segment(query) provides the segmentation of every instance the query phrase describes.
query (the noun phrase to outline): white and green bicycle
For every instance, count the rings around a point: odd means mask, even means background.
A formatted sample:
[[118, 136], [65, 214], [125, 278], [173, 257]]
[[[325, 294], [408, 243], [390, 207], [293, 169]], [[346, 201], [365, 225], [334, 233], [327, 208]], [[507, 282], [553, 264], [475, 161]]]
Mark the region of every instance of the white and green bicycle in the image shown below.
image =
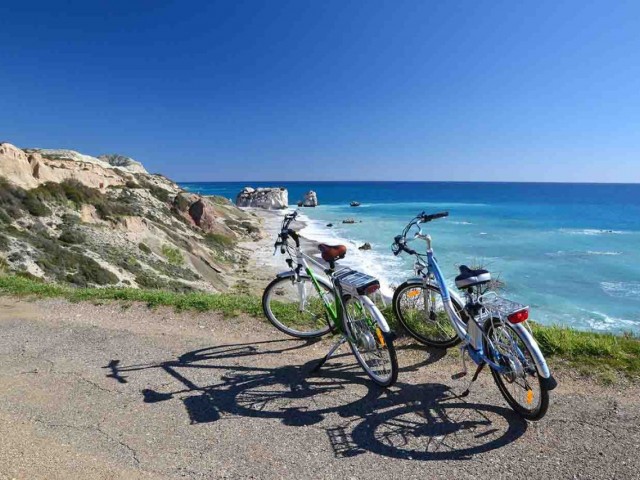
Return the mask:
[[[290, 226], [297, 216], [296, 212], [285, 215], [274, 249], [288, 255], [286, 261], [290, 269], [279, 274], [265, 289], [262, 300], [262, 304], [265, 315], [276, 328], [293, 337], [307, 339], [320, 337], [330, 332], [339, 334], [340, 338], [313, 370], [318, 370], [345, 342], [349, 344], [358, 362], [373, 381], [380, 386], [388, 387], [397, 380], [398, 366], [393, 341], [394, 336], [381, 312], [368, 296], [380, 288], [380, 282], [373, 277], [348, 268], [336, 269], [336, 261], [344, 258], [347, 250], [345, 246], [320, 244], [318, 247], [326, 266], [303, 252], [300, 246], [300, 237]], [[315, 274], [310, 264], [321, 268], [327, 279]]]

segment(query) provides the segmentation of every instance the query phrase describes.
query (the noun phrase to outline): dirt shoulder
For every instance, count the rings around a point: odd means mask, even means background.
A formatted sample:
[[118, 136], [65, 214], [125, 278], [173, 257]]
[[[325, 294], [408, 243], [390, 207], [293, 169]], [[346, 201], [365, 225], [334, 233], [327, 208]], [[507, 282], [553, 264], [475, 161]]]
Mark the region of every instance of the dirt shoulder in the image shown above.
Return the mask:
[[148, 310], [144, 305], [71, 303], [62, 300], [22, 301], [0, 296], [0, 478], [426, 478], [469, 478], [481, 472], [486, 476], [505, 479], [519, 474], [528, 478], [635, 478], [640, 464], [635, 452], [640, 444], [640, 398], [637, 386], [609, 387], [559, 372], [560, 387], [552, 393], [550, 413], [539, 423], [524, 423], [506, 407], [488, 373], [484, 373], [466, 400], [454, 396], [466, 387], [464, 382], [450, 378], [460, 367], [454, 359], [408, 345], [400, 345], [399, 358], [401, 369], [398, 384], [386, 392], [370, 384], [349, 354], [332, 359], [317, 377], [309, 373], [314, 361], [326, 352], [327, 342], [309, 343], [288, 339], [264, 322], [244, 316], [227, 320], [216, 314], [177, 313], [169, 309]]

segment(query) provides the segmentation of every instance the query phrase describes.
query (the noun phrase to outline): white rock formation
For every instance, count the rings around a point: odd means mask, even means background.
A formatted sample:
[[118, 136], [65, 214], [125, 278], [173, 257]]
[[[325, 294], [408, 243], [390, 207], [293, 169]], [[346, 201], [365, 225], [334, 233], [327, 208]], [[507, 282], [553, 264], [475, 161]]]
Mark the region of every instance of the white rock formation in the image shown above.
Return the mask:
[[122, 168], [128, 171], [135, 173], [148, 173], [147, 171], [141, 163], [129, 157], [117, 154], [100, 155], [97, 159], [104, 162], [113, 167]]
[[288, 192], [285, 188], [279, 187], [273, 187], [259, 188], [255, 189], [250, 187], [246, 187], [236, 196], [236, 205], [239, 207], [252, 207], [266, 209], [283, 209], [288, 207]]
[[315, 191], [311, 190], [305, 194], [304, 201], [303, 199], [302, 205], [305, 207], [316, 207], [318, 204], [317, 195]]
[[[75, 179], [88, 186], [105, 191], [110, 186], [121, 186], [138, 174], [146, 174], [146, 170], [140, 163], [126, 157], [118, 156], [108, 156], [107, 161], [71, 150], [28, 149], [23, 150], [9, 143], [0, 143], [0, 175], [8, 179], [13, 183], [25, 189], [34, 188], [49, 181], [54, 182], [60, 182], [69, 179]], [[148, 181], [168, 189], [164, 184], [173, 184], [169, 181], [164, 181], [158, 176], [145, 175]]]

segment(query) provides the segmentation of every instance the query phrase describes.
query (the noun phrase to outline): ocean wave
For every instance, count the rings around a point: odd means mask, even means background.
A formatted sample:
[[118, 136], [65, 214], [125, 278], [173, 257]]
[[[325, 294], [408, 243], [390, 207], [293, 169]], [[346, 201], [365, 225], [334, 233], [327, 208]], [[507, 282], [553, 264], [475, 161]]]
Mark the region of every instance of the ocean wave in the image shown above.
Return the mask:
[[592, 329], [598, 331], [615, 331], [636, 330], [640, 325], [640, 321], [637, 321], [610, 316], [598, 311], [592, 311], [584, 309], [579, 309], [584, 312], [585, 312], [587, 317], [585, 320], [588, 326]]
[[459, 225], [474, 225], [473, 223], [465, 221], [449, 221], [448, 223]]
[[554, 258], [565, 257], [580, 257], [585, 258], [591, 256], [617, 256], [622, 255], [622, 252], [614, 251], [569, 251], [557, 250], [559, 251], [545, 253], [546, 256]]
[[617, 298], [625, 298], [640, 299], [640, 282], [600, 282], [601, 289], [609, 296]]
[[567, 229], [561, 228], [560, 232], [572, 235], [586, 235], [590, 236], [599, 235], [620, 235], [629, 234], [632, 232], [618, 230], [602, 229]]
[[394, 257], [388, 250], [383, 254], [377, 250], [382, 247], [372, 242], [373, 250], [363, 251], [358, 249], [368, 240], [346, 236], [337, 229], [326, 227], [325, 222], [309, 218], [306, 214], [301, 214], [299, 218], [307, 225], [300, 232], [304, 237], [316, 242], [334, 244], [345, 244], [348, 248], [348, 252], [345, 258], [339, 262], [340, 266], [352, 268], [376, 277], [380, 281], [382, 294], [389, 299], [393, 294], [392, 285], [398, 284], [408, 274], [402, 270], [402, 260], [398, 257]]

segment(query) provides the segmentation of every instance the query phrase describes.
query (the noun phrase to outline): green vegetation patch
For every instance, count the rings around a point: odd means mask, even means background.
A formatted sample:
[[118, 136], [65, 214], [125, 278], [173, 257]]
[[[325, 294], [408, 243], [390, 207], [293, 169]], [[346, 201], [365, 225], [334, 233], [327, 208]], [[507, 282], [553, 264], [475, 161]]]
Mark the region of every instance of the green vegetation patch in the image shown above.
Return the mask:
[[1, 233], [0, 234], [0, 251], [8, 251], [10, 243], [9, 242], [9, 238], [5, 235]]
[[144, 243], [140, 242], [138, 245], [139, 249], [144, 253], [147, 254], [151, 254], [152, 252], [151, 248]]
[[162, 253], [169, 263], [173, 265], [179, 266], [184, 264], [184, 258], [182, 252], [178, 249], [166, 244], [162, 246]]
[[218, 250], [225, 249], [233, 248], [236, 244], [235, 239], [232, 238], [223, 234], [213, 233], [208, 233], [204, 235], [205, 243], [211, 248]]
[[226, 316], [236, 316], [242, 312], [254, 316], [262, 315], [261, 299], [257, 297], [232, 293], [211, 294], [200, 292], [179, 293], [161, 290], [152, 290], [108, 287], [104, 288], [75, 288], [58, 284], [41, 282], [17, 276], [0, 276], [0, 292], [17, 296], [34, 296], [44, 298], [61, 297], [72, 301], [95, 300], [118, 300], [143, 302], [152, 307], [157, 306], [169, 306], [180, 310], [217, 311]]
[[640, 339], [629, 334], [619, 336], [611, 334], [577, 331], [567, 327], [555, 326], [544, 326], [533, 323], [532, 328], [535, 336], [545, 356], [565, 359], [582, 373], [598, 373], [606, 375], [608, 370], [624, 373], [629, 377], [640, 377]]

